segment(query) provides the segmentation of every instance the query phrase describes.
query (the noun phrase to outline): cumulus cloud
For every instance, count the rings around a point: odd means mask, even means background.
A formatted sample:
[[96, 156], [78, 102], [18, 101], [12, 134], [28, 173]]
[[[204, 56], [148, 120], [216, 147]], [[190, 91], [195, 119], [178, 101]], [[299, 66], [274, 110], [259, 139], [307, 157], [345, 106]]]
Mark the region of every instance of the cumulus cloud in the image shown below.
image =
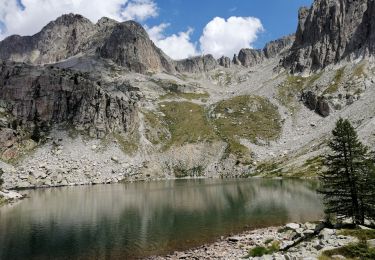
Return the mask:
[[[45, 25], [63, 14], [70, 13], [75, 13], [80, 14], [94, 22], [103, 17], [108, 17], [118, 21], [131, 20], [129, 19], [145, 22], [148, 18], [157, 17], [159, 10], [155, 0], [21, 0], [0, 0], [0, 40], [12, 34], [29, 35], [35, 34], [42, 29]], [[150, 28], [146, 27], [150, 37], [158, 47], [162, 49], [166, 54], [175, 59], [180, 59], [201, 54], [212, 54], [217, 58], [222, 55], [231, 56], [242, 48], [251, 48], [258, 35], [263, 29], [262, 23], [259, 19], [251, 17], [233, 17], [226, 19], [217, 17], [212, 20], [206, 25], [200, 38], [199, 43], [192, 40], [193, 28], [170, 35], [166, 34], [166, 29], [171, 25], [164, 23]]]
[[156, 3], [150, 0], [136, 0], [132, 2], [129, 2], [122, 13], [122, 17], [126, 20], [134, 20], [143, 21], [151, 17], [156, 17], [158, 14], [158, 9]]
[[88, 18], [94, 22], [104, 16], [120, 21], [132, 19], [143, 21], [151, 17], [156, 17], [158, 14], [158, 9], [154, 0], [66, 0], [22, 0], [22, 8], [17, 2], [17, 0], [0, 0], [0, 21], [4, 26], [0, 28], [0, 39], [12, 34], [31, 35], [39, 31], [45, 25], [49, 22], [66, 13], [78, 13]]
[[197, 49], [197, 44], [191, 41], [191, 35], [193, 32], [193, 28], [188, 28], [188, 30], [184, 32], [179, 32], [179, 33], [168, 36], [165, 35], [165, 29], [170, 25], [165, 23], [150, 28], [146, 27], [146, 29], [150, 37], [158, 47], [164, 51], [167, 55], [174, 59], [181, 59], [189, 57], [198, 55], [199, 53]]
[[203, 31], [203, 34], [200, 38], [201, 51], [206, 54], [211, 54], [218, 58], [223, 55], [231, 57], [242, 48], [251, 48], [256, 39], [258, 34], [264, 30], [261, 22], [258, 18], [250, 17], [236, 17], [232, 16], [226, 20], [222, 18], [218, 17], [215, 18], [206, 25]]

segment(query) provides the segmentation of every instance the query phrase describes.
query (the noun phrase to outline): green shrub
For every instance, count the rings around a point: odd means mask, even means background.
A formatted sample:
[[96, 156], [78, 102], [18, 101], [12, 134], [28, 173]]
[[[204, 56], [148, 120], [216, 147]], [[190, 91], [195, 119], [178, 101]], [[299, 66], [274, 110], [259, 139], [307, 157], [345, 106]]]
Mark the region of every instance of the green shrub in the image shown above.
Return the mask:
[[336, 255], [341, 255], [347, 258], [354, 259], [368, 260], [372, 260], [375, 259], [375, 248], [370, 248], [367, 244], [366, 242], [361, 241], [361, 242], [354, 244], [350, 244], [346, 246], [339, 248], [331, 250], [325, 251], [320, 258], [321, 259], [331, 259], [327, 257], [330, 257]]
[[272, 254], [275, 252], [279, 251], [280, 247], [280, 245], [278, 241], [274, 241], [270, 246], [266, 247], [261, 246], [257, 246], [253, 248], [250, 250], [248, 255], [247, 258], [250, 257], [260, 257], [264, 255]]

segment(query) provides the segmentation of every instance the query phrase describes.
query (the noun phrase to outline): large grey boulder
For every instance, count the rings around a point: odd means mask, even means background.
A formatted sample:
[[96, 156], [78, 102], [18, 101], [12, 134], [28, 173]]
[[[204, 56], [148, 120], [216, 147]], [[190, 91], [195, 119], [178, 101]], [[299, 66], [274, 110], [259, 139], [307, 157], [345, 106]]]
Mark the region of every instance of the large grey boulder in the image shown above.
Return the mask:
[[318, 114], [324, 117], [325, 117], [329, 116], [330, 112], [330, 107], [326, 98], [322, 96], [318, 96], [314, 93], [312, 91], [309, 91], [302, 93], [301, 98], [306, 107], [314, 111]]

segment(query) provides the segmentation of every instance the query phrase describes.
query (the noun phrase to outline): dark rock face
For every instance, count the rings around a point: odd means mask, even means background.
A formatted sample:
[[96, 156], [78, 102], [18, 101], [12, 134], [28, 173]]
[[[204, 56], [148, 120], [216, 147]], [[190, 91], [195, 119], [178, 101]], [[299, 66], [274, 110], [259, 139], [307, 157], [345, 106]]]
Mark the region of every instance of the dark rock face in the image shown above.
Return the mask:
[[218, 59], [218, 61], [219, 65], [226, 68], [230, 68], [231, 66], [231, 61], [229, 57], [222, 56], [222, 57]]
[[375, 2], [372, 0], [316, 0], [310, 9], [302, 8], [299, 13], [299, 23], [296, 35], [296, 39], [288, 55], [282, 62], [283, 66], [293, 72], [314, 71], [322, 69], [331, 64], [333, 64], [345, 59], [350, 59], [367, 56], [375, 54]]
[[232, 61], [232, 63], [235, 65], [241, 65], [241, 62], [239, 60], [237, 55], [235, 53]]
[[149, 38], [147, 33], [142, 26], [137, 23], [132, 21], [121, 23], [116, 25], [111, 34], [105, 42], [103, 46], [98, 49], [98, 52], [101, 57], [110, 59], [119, 65], [126, 67], [135, 72], [144, 73], [148, 70], [155, 71], [163, 70], [167, 72], [173, 72], [173, 68], [171, 65], [170, 61], [154, 44]]
[[316, 96], [316, 94], [311, 91], [309, 91], [307, 92], [302, 94], [301, 98], [307, 108], [314, 111], [320, 115], [324, 117], [325, 117], [329, 116], [330, 112], [330, 107], [328, 103], [324, 97], [320, 97]]
[[218, 67], [218, 63], [215, 58], [211, 55], [206, 55], [202, 56], [199, 56], [186, 59], [182, 60], [176, 61], [176, 71], [177, 71], [181, 73], [187, 72], [185, 73], [200, 73], [209, 71], [214, 69]]
[[56, 62], [74, 55], [85, 49], [84, 46], [88, 43], [89, 39], [95, 32], [95, 25], [93, 24], [87, 19], [79, 15], [70, 14], [68, 15], [64, 15], [47, 25], [38, 33], [32, 36], [28, 36], [22, 37], [18, 35], [11, 36], [0, 42], [0, 60], [10, 60], [20, 62], [25, 62], [33, 64], [43, 64]]
[[107, 92], [94, 81], [82, 74], [75, 72], [53, 68], [39, 67], [30, 66], [23, 64], [21, 65], [7, 62], [0, 65], [0, 103], [5, 111], [14, 117], [16, 122], [9, 122], [14, 128], [18, 125], [25, 127], [32, 127], [36, 124], [47, 125], [51, 125], [55, 123], [70, 123], [80, 129], [89, 131], [90, 135], [96, 137], [102, 137], [106, 133], [116, 131], [126, 132], [134, 124], [136, 117], [138, 96], [136, 92], [124, 92], [117, 94]]
[[[236, 54], [234, 58], [239, 59], [235, 61], [243, 66], [248, 67], [252, 67], [261, 63], [267, 59], [275, 58], [279, 55], [283, 54], [287, 49], [291, 47], [295, 39], [294, 35], [290, 35], [280, 39], [267, 43], [264, 49], [241, 49], [237, 57]], [[236, 64], [234, 60], [233, 59], [233, 63]]]
[[292, 35], [286, 36], [280, 39], [267, 43], [263, 50], [265, 57], [269, 59], [277, 56], [283, 52], [285, 50], [291, 47], [294, 42], [295, 38], [294, 34]]
[[109, 59], [120, 65], [125, 67], [132, 71], [142, 73], [149, 71], [162, 72], [174, 72], [174, 67], [172, 62], [160, 49], [155, 46], [142, 26], [135, 22], [131, 21], [120, 23], [108, 18], [101, 18], [96, 25], [80, 15], [68, 14], [61, 17], [45, 26], [40, 32], [32, 36], [28, 36], [22, 37], [17, 35], [11, 36], [0, 42], [0, 60], [23, 62], [36, 65], [55, 63], [73, 56], [79, 54], [97, 53], [98, 57]]
[[265, 58], [265, 56], [262, 50], [246, 49], [241, 49], [238, 55], [238, 58], [241, 63], [242, 66], [248, 67], [252, 67], [263, 62]]

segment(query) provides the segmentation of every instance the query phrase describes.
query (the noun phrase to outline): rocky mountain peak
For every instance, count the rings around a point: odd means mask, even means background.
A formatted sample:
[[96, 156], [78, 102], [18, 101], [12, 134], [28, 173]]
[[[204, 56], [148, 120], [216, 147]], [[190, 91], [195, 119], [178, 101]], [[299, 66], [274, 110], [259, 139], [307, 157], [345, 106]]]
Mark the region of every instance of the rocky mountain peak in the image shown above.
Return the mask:
[[[65, 26], [69, 26], [73, 24], [82, 23], [82, 24], [85, 23], [92, 24], [90, 20], [86, 18], [81, 15], [77, 14], [70, 13], [68, 14], [64, 14], [59, 17], [54, 21], [50, 22], [44, 29], [50, 27], [56, 26], [57, 25], [61, 26], [61, 25]], [[43, 32], [43, 29], [42, 30]]]
[[316, 71], [324, 68], [331, 64], [337, 63], [345, 59], [350, 60], [375, 54], [375, 5], [373, 0], [360, 0], [356, 1], [350, 0], [316, 0], [310, 9], [304, 8], [300, 9], [299, 14], [299, 23], [296, 35], [296, 40], [288, 56], [282, 62], [283, 66], [291, 70], [291, 72]]
[[96, 24], [98, 28], [99, 26], [100, 28], [104, 27], [108, 27], [116, 25], [118, 22], [110, 18], [106, 17], [102, 17], [101, 20], [100, 18]]
[[157, 72], [162, 71], [173, 72], [174, 70], [170, 60], [160, 49], [156, 47], [149, 37], [146, 31], [139, 23], [132, 21], [127, 21], [116, 25], [110, 35], [105, 41], [103, 46], [99, 47], [97, 53], [103, 58], [110, 59], [117, 64], [128, 68], [132, 71], [143, 73], [147, 71], [152, 71]]

